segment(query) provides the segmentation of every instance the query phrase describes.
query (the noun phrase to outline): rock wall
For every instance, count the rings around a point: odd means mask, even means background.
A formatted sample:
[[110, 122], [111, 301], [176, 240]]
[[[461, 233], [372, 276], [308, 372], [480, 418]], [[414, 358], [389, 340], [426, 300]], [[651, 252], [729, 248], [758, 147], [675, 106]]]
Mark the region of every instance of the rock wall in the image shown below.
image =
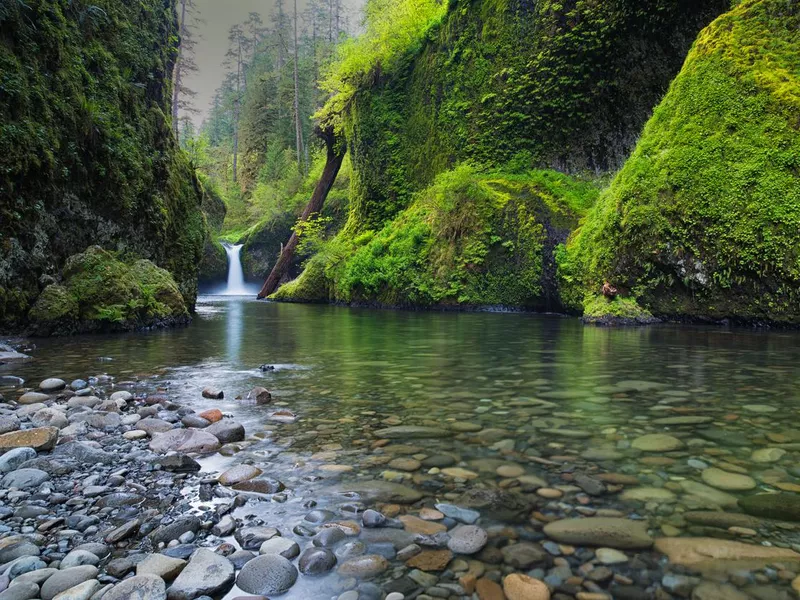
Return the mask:
[[172, 137], [169, 120], [170, 80], [175, 57], [176, 17], [171, 0], [139, 0], [130, 3], [113, 0], [26, 0], [0, 3], [0, 328], [12, 329], [24, 326], [29, 308], [45, 287], [60, 280], [65, 260], [94, 244], [130, 257], [148, 259], [171, 271], [189, 308], [194, 304], [197, 287], [197, 271], [205, 236], [205, 221], [200, 210], [201, 192], [190, 167]]

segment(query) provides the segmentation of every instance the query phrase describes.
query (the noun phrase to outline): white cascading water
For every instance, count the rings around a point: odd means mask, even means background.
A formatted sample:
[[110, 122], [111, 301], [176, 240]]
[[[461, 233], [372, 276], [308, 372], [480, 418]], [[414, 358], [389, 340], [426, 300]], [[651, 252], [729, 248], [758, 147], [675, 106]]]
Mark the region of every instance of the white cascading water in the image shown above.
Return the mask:
[[246, 284], [244, 278], [240, 255], [243, 245], [226, 245], [225, 246], [228, 258], [228, 274], [227, 287], [222, 293], [222, 295], [247, 295], [251, 293]]

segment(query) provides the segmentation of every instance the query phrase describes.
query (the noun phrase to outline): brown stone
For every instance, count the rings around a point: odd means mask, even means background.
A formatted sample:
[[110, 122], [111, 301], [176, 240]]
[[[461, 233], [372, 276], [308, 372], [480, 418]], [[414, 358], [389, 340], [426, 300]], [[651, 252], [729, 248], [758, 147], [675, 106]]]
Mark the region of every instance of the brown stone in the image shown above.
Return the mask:
[[0, 435], [0, 451], [23, 447], [29, 447], [38, 450], [50, 450], [54, 448], [58, 439], [59, 433], [59, 429], [55, 427], [43, 427], [32, 429], [12, 432]]
[[704, 573], [730, 572], [760, 569], [775, 563], [798, 566], [800, 562], [800, 554], [792, 550], [774, 547], [767, 547], [735, 541], [724, 540], [713, 538], [660, 538], [655, 541], [655, 549], [668, 557], [671, 564], [685, 566]]
[[499, 584], [487, 578], [481, 578], [476, 583], [475, 588], [480, 600], [505, 600], [505, 594]]
[[426, 572], [433, 571], [443, 571], [451, 561], [453, 556], [449, 550], [424, 550], [407, 561], [406, 565], [411, 568], [415, 568]]
[[427, 521], [411, 515], [404, 515], [398, 518], [403, 523], [405, 531], [416, 534], [431, 535], [447, 531], [447, 527], [444, 524]]
[[[464, 590], [465, 590], [466, 594], [471, 595], [475, 591], [475, 587], [477, 579], [475, 575], [471, 573], [467, 573], [459, 578], [459, 583]], [[798, 585], [800, 588], [800, 578], [798, 578]]]
[[541, 581], [520, 573], [514, 573], [507, 576], [503, 582], [503, 589], [508, 600], [550, 600], [550, 592], [546, 584]]
[[198, 416], [207, 420], [211, 423], [215, 423], [222, 420], [223, 416], [222, 412], [218, 409], [210, 409], [199, 413]]

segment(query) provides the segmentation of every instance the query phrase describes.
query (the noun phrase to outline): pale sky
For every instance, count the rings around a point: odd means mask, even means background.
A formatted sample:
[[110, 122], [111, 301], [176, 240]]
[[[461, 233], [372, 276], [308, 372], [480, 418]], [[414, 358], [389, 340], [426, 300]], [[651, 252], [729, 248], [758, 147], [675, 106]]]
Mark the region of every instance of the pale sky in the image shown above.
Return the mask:
[[[246, 20], [250, 12], [257, 12], [261, 14], [266, 25], [268, 24], [275, 4], [275, 0], [194, 0], [201, 17], [206, 21], [200, 28], [200, 37], [197, 44], [196, 61], [200, 70], [186, 81], [189, 88], [197, 92], [195, 103], [201, 114], [193, 118], [198, 126], [209, 112], [215, 91], [224, 78], [225, 70], [222, 66], [228, 46], [228, 32], [231, 26]], [[346, 0], [350, 21], [355, 24], [361, 19], [360, 8], [366, 0]], [[293, 0], [284, 0], [284, 6], [287, 12], [293, 10]], [[298, 0], [298, 12], [302, 12], [306, 7], [306, 0]]]

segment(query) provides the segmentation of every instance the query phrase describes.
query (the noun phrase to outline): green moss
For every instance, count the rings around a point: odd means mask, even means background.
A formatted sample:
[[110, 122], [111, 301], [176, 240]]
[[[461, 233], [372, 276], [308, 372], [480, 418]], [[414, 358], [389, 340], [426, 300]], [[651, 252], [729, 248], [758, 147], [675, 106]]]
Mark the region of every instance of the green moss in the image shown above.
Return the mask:
[[587, 290], [596, 294], [606, 280], [656, 315], [699, 318], [800, 323], [800, 85], [800, 5], [779, 0], [747, 0], [715, 22], [701, 33], [678, 78], [646, 127], [637, 148], [562, 255], [562, 272], [574, 298]]
[[554, 249], [577, 224], [579, 216], [598, 194], [598, 188], [591, 182], [578, 181], [558, 173], [537, 171], [522, 175], [480, 174], [467, 164], [439, 176], [434, 184], [418, 195], [412, 205], [381, 229], [354, 237], [344, 232], [309, 262], [306, 272], [295, 284], [280, 290], [276, 299], [318, 300], [325, 296], [336, 301], [390, 305], [510, 306], [549, 309], [560, 307], [555, 281]]
[[414, 193], [430, 185], [438, 174], [465, 160], [506, 171], [544, 167], [571, 173], [614, 171], [623, 163], [648, 117], [677, 73], [697, 32], [728, 7], [730, 0], [660, 0], [643, 4], [637, 0], [615, 2], [450, 0], [445, 17], [431, 21], [427, 30], [408, 42], [403, 52], [375, 64], [369, 75], [347, 82], [358, 86], [344, 107], [344, 126], [354, 167], [350, 228], [355, 234], [360, 230], [377, 230], [411, 203]]
[[22, 325], [31, 302], [40, 294], [39, 279], [57, 277], [68, 256], [92, 245], [146, 258], [171, 271], [188, 302], [194, 303], [197, 274], [206, 228], [200, 208], [200, 190], [189, 164], [174, 140], [169, 119], [170, 81], [175, 57], [176, 17], [172, 3], [156, 0], [121, 2], [114, 0], [30, 0], [3, 2], [0, 12], [0, 182], [0, 288], [25, 290], [26, 302], [0, 302], [0, 322], [7, 326]]
[[50, 285], [42, 292], [28, 315], [34, 331], [37, 335], [65, 334], [88, 331], [113, 331], [134, 329], [156, 325], [187, 322], [189, 316], [186, 303], [174, 279], [169, 272], [158, 267], [148, 260], [137, 260], [132, 263], [123, 262], [120, 258], [98, 247], [91, 247], [83, 253], [70, 257], [65, 265], [63, 285]]
[[609, 298], [599, 294], [590, 295], [584, 299], [584, 321], [589, 323], [614, 325], [627, 324], [647, 324], [657, 321], [648, 311], [640, 307], [634, 299], [621, 297]]
[[79, 308], [77, 300], [70, 290], [61, 285], [53, 284], [44, 289], [31, 310], [30, 316], [33, 321], [48, 326], [56, 326], [64, 321], [73, 322], [79, 318]]
[[198, 177], [200, 181], [202, 189], [202, 202], [201, 207], [206, 219], [210, 232], [220, 233], [227, 214], [227, 208], [221, 192], [218, 187], [212, 179], [202, 173], [198, 173]]

